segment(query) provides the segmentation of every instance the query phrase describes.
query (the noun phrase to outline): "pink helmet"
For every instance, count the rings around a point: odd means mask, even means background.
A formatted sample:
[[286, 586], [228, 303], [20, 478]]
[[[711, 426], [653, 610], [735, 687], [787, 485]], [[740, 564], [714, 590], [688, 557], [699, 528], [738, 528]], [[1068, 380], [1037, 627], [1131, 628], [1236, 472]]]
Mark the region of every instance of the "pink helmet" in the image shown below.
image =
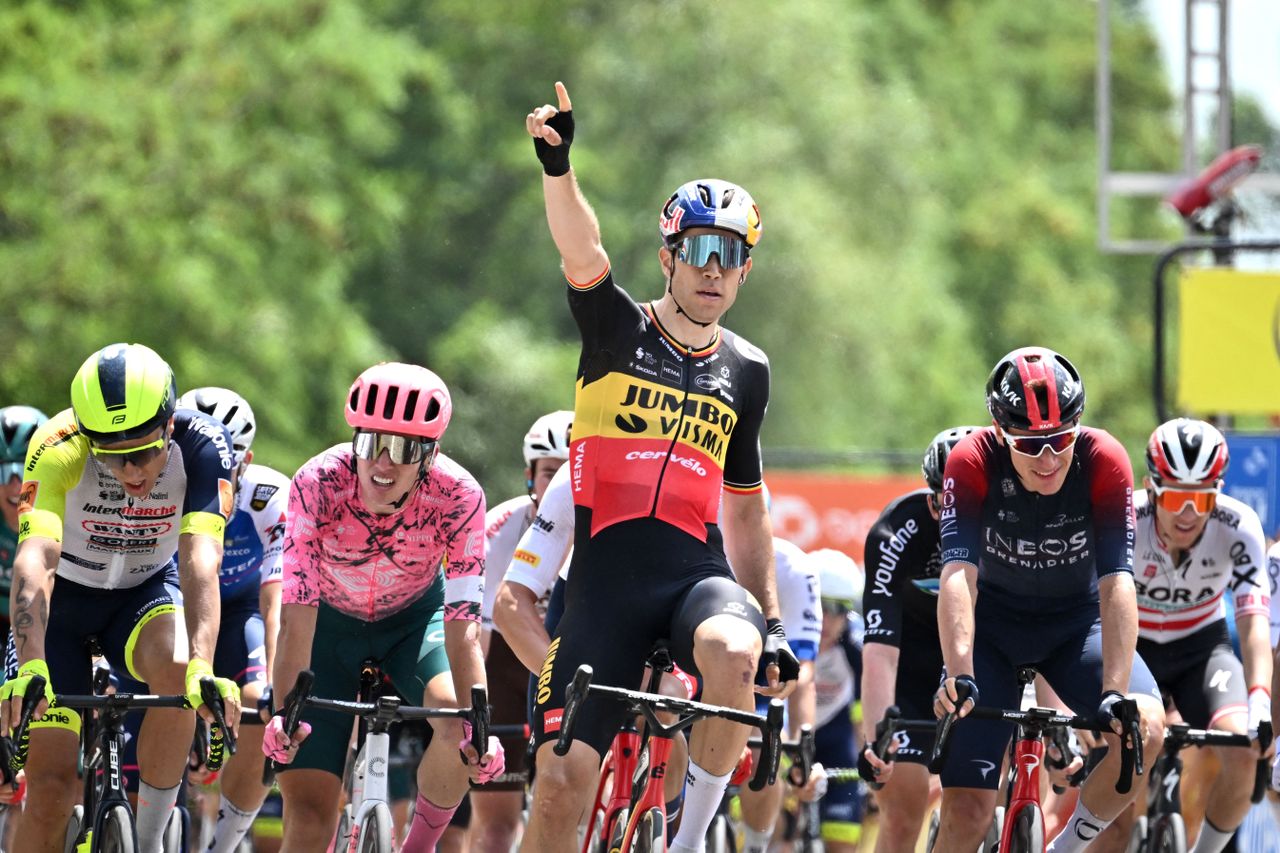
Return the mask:
[[420, 366], [394, 362], [383, 362], [367, 369], [352, 384], [345, 410], [346, 422], [355, 429], [405, 434], [431, 440], [439, 440], [448, 426], [452, 409], [450, 394], [443, 381], [433, 372]]

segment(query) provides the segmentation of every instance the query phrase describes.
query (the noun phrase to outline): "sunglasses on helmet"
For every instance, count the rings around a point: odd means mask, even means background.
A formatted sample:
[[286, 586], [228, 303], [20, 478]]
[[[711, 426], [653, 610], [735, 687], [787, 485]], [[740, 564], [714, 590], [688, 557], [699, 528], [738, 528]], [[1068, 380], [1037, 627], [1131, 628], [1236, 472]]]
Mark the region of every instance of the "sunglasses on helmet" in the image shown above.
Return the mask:
[[687, 264], [697, 267], [702, 267], [708, 264], [713, 255], [717, 257], [720, 267], [724, 269], [734, 269], [744, 266], [749, 256], [749, 249], [742, 239], [732, 235], [712, 233], [687, 236], [676, 242], [675, 249], [677, 259]]
[[1079, 429], [1078, 425], [1054, 433], [1035, 435], [1014, 435], [1007, 432], [1002, 432], [1011, 450], [1025, 456], [1038, 457], [1047, 449], [1055, 455], [1060, 455], [1073, 446], [1078, 436]]
[[90, 449], [96, 459], [109, 468], [120, 470], [130, 464], [140, 468], [150, 463], [163, 452], [169, 441], [169, 437], [166, 433], [154, 441], [140, 446], [124, 449], [110, 449], [91, 444]]
[[353, 452], [356, 457], [370, 461], [378, 460], [384, 450], [388, 453], [391, 462], [399, 465], [419, 463], [433, 453], [437, 445], [436, 441], [402, 436], [393, 434], [367, 431], [356, 431], [353, 440]]
[[1157, 506], [1169, 513], [1180, 514], [1186, 506], [1190, 505], [1195, 513], [1201, 516], [1209, 514], [1216, 505], [1218, 489], [1190, 489], [1175, 487], [1165, 487], [1152, 483], [1151, 488]]

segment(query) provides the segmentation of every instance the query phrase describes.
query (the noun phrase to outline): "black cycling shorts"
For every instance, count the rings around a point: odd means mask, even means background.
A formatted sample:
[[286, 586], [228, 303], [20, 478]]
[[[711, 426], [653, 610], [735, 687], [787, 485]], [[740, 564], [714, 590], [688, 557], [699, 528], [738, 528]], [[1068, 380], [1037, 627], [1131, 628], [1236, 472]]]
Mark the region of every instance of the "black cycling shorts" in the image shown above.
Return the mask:
[[[611, 525], [589, 539], [582, 532], [591, 530], [589, 512], [578, 508], [576, 549], [565, 592], [565, 609], [536, 684], [533, 726], [538, 745], [557, 736], [566, 688], [581, 663], [593, 666], [593, 683], [634, 689], [640, 686], [646, 659], [657, 641], [666, 640], [676, 664], [690, 674], [699, 675], [693, 659], [694, 630], [709, 617], [726, 613], [752, 623], [763, 638], [766, 626], [757, 601], [733, 580], [717, 529], [711, 526], [705, 543], [666, 523], [649, 517]], [[583, 704], [575, 722], [574, 739], [584, 742], [603, 755], [625, 717], [621, 705], [593, 697]]]
[[1197, 728], [1213, 728], [1221, 718], [1235, 712], [1247, 712], [1247, 689], [1242, 664], [1232, 648], [1225, 620], [1217, 620], [1187, 637], [1163, 644], [1139, 638], [1137, 649], [1155, 677], [1167, 704], [1171, 701], [1186, 722]]

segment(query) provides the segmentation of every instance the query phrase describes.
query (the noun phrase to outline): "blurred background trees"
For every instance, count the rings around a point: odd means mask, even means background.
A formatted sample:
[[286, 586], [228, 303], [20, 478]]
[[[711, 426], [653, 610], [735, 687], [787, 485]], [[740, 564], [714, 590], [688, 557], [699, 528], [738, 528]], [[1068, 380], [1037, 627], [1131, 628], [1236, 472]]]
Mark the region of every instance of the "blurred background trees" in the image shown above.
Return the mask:
[[[369, 363], [390, 357], [428, 364], [451, 384], [456, 410], [445, 448], [480, 477], [493, 502], [523, 489], [518, 440], [537, 414], [571, 406], [577, 343], [541, 206], [540, 174], [522, 117], [566, 81], [579, 123], [573, 163], [599, 216], [617, 277], [639, 300], [660, 295], [656, 211], [676, 184], [696, 176], [720, 176], [747, 185], [762, 209], [765, 231], [752, 276], [726, 323], [771, 354], [774, 395], [764, 434], [767, 463], [791, 450], [920, 449], [939, 428], [983, 420], [985, 372], [1004, 351], [1033, 342], [1060, 349], [1079, 365], [1090, 391], [1089, 422], [1115, 431], [1136, 454], [1150, 428], [1150, 259], [1103, 256], [1094, 243], [1093, 6], [1013, 0], [885, 0], [734, 4], [437, 0], [231, 0], [204, 2], [29, 0], [0, 8], [0, 335], [7, 344], [0, 399], [62, 410], [72, 372], [91, 351], [116, 339], [147, 342], [173, 362], [181, 387], [224, 384], [247, 396], [260, 418], [257, 458], [287, 471], [346, 434], [339, 407], [350, 380]], [[1171, 98], [1150, 28], [1133, 9], [1121, 6], [1113, 28], [1114, 86], [1126, 94], [1115, 158], [1176, 169], [1178, 153]], [[1177, 231], [1151, 213], [1146, 232]]]

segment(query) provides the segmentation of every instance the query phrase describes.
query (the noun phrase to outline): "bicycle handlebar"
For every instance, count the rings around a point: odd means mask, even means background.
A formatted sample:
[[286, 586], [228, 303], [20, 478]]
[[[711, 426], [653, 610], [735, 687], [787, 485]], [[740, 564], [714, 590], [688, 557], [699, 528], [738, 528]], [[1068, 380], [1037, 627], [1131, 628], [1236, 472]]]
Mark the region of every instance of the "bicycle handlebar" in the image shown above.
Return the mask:
[[[781, 734], [784, 706], [780, 700], [771, 700], [766, 716], [740, 710], [625, 689], [591, 684], [593, 669], [584, 663], [576, 671], [565, 692], [565, 703], [559, 723], [559, 733], [552, 752], [563, 757], [569, 750], [577, 715], [588, 694], [595, 693], [614, 700], [628, 703], [631, 713], [644, 714], [649, 724], [666, 735], [692, 724], [695, 720], [711, 716], [759, 728], [762, 733], [761, 760], [749, 784], [752, 790], [759, 790], [775, 781], [781, 752]], [[688, 715], [673, 726], [664, 726], [652, 715], [658, 711]], [[549, 722], [544, 715], [544, 729]]]
[[[1062, 727], [1114, 734], [1110, 726], [1100, 724], [1095, 718], [1072, 715], [1045, 708], [1032, 708], [1025, 711], [983, 707], [975, 707], [965, 715], [966, 719], [999, 720], [1030, 728], [1040, 733], [1056, 727]], [[1136, 700], [1123, 698], [1114, 704], [1113, 713], [1123, 726], [1125, 734], [1121, 736], [1121, 770], [1114, 789], [1119, 793], [1126, 793], [1132, 788], [1132, 775], [1144, 775], [1145, 767], [1139, 715]], [[928, 765], [931, 773], [939, 773], [946, 760], [955, 721], [955, 712], [948, 712], [938, 722], [934, 748]]]
[[[314, 684], [314, 673], [307, 668], [299, 672], [292, 690], [286, 697], [282, 710], [283, 716], [283, 727], [285, 734], [291, 738], [297, 729], [305, 701], [309, 697]], [[264, 762], [262, 781], [263, 785], [269, 787], [274, 784], [274, 776], [283, 765], [268, 757]]]
[[213, 676], [206, 676], [200, 679], [201, 699], [214, 717], [214, 721], [210, 728], [208, 751], [206, 766], [211, 770], [220, 770], [225, 763], [227, 754], [235, 755], [237, 747], [237, 738], [232, 728], [227, 725], [224, 714], [222, 699]]
[[[901, 726], [901, 713], [898, 705], [893, 705], [886, 709], [885, 716], [876, 724], [875, 733], [875, 739], [870, 745], [873, 756], [882, 761], [886, 761], [894, 736]], [[873, 790], [880, 790], [884, 784], [873, 778], [867, 780], [867, 785]]]
[[[18, 786], [15, 759], [24, 752], [22, 745], [29, 741], [28, 727], [36, 708], [44, 696], [46, 681], [41, 675], [33, 675], [28, 685], [22, 701], [19, 724], [11, 736], [0, 737], [0, 780], [16, 790]], [[15, 741], [19, 744], [15, 748]]]

